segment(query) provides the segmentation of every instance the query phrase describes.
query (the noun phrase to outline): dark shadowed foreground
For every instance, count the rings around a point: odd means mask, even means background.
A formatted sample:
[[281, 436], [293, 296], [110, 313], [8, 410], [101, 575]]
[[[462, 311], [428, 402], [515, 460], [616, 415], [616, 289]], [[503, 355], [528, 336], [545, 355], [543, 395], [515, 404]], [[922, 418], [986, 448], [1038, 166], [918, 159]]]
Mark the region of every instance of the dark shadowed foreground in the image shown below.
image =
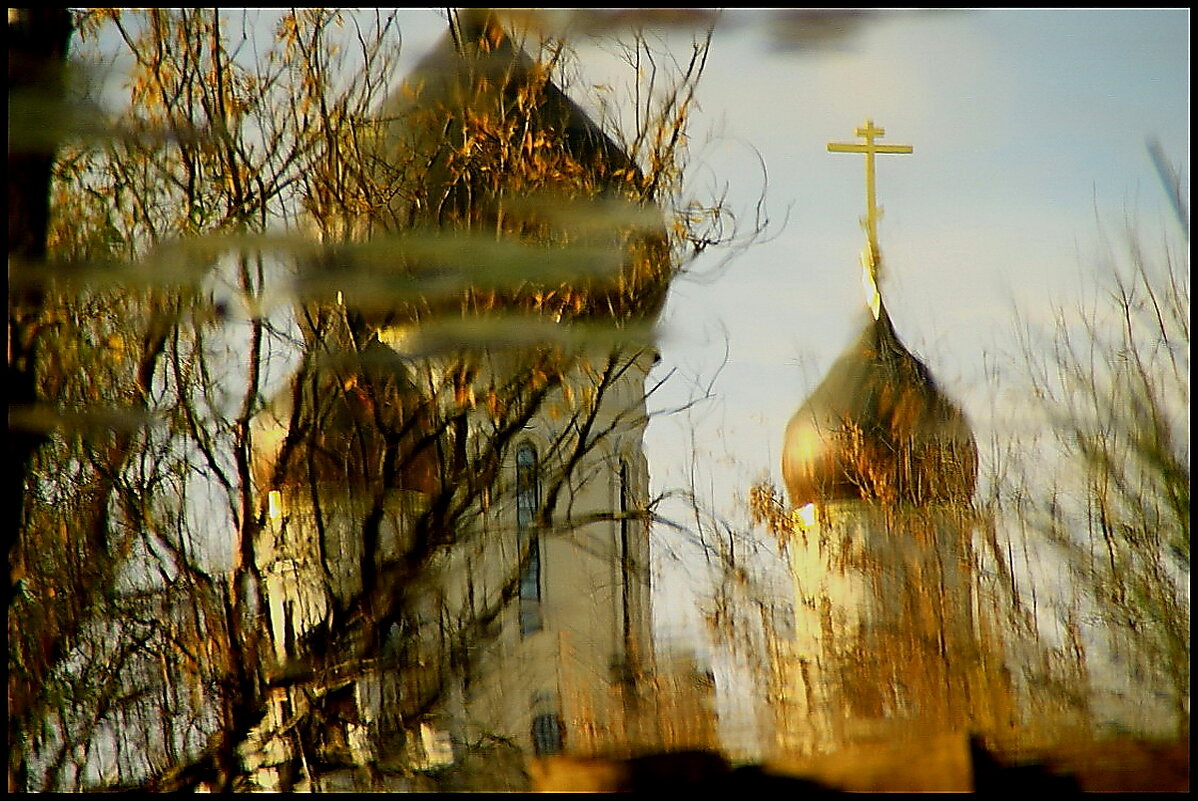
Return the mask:
[[1035, 753], [995, 754], [975, 739], [960, 735], [941, 735], [902, 742], [880, 742], [848, 748], [840, 752], [809, 759], [774, 761], [761, 765], [733, 766], [716, 752], [692, 751], [650, 755], [626, 760], [578, 759], [555, 757], [536, 760], [529, 769], [533, 788], [543, 792], [678, 792], [693, 789], [735, 793], [944, 792], [1052, 792], [1055, 796], [1085, 792], [1187, 792], [1189, 788], [1189, 744], [1124, 740], [1065, 743]]

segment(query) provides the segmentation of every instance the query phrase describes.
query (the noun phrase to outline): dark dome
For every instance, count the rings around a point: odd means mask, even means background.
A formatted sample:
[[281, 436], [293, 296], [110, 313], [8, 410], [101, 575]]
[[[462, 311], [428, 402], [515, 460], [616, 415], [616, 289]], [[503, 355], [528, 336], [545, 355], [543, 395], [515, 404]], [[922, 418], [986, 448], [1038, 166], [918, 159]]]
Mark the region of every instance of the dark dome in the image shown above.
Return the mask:
[[[496, 144], [488, 139], [509, 137], [519, 147], [529, 148], [531, 141], [524, 135], [553, 132], [553, 147], [569, 154], [587, 175], [580, 176], [577, 170], [562, 182], [573, 190], [578, 183], [592, 182], [606, 188], [616, 188], [640, 175], [637, 166], [591, 117], [550, 79], [546, 66], [538, 63], [510, 38], [493, 11], [486, 9], [464, 9], [458, 14], [459, 28], [445, 35], [405, 78], [401, 90], [387, 102], [391, 142], [412, 150], [422, 163], [431, 165], [442, 185], [455, 179], [445, 176], [452, 156], [446, 142], [461, 142], [467, 131], [477, 134], [470, 122], [488, 119], [492, 125], [472, 143], [476, 149]], [[517, 133], [500, 124], [504, 120], [516, 123]]]
[[354, 359], [332, 360], [293, 386], [280, 402], [283, 413], [278, 417], [289, 433], [278, 453], [266, 455], [258, 466], [260, 481], [272, 488], [307, 488], [314, 482], [339, 484], [349, 491], [380, 486], [429, 494], [437, 490], [439, 477], [437, 456], [428, 432], [432, 429], [427, 399], [411, 378], [401, 358], [390, 348], [373, 338]]
[[[644, 176], [633, 160], [586, 112], [550, 80], [547, 66], [537, 63], [511, 39], [490, 10], [467, 9], [460, 12], [460, 25], [423, 58], [384, 108], [388, 121], [379, 182], [394, 189], [380, 225], [395, 232], [453, 231], [461, 242], [466, 231], [478, 232], [489, 243], [499, 230], [516, 241], [554, 248], [568, 242], [575, 246], [579, 266], [562, 277], [519, 282], [499, 271], [494, 285], [418, 298], [405, 316], [416, 319], [436, 312], [457, 313], [463, 301], [473, 310], [537, 310], [557, 319], [614, 318], [618, 321], [656, 318], [663, 307], [673, 266], [667, 229]], [[387, 308], [377, 325], [404, 320], [404, 311]], [[417, 276], [428, 270], [437, 278], [438, 264], [411, 264]], [[469, 259], [447, 241], [449, 259]], [[566, 224], [571, 209], [587, 218]], [[388, 260], [387, 271], [404, 274], [397, 264]], [[605, 262], [623, 251], [623, 264]], [[586, 260], [595, 255], [600, 264], [593, 266]]]
[[917, 503], [968, 501], [974, 491], [977, 468], [977, 448], [964, 414], [938, 389], [928, 369], [901, 344], [883, 305], [877, 320], [869, 323], [857, 341], [840, 358], [788, 424], [783, 451], [783, 474], [792, 505], [798, 507], [814, 502], [841, 500], [873, 500]]

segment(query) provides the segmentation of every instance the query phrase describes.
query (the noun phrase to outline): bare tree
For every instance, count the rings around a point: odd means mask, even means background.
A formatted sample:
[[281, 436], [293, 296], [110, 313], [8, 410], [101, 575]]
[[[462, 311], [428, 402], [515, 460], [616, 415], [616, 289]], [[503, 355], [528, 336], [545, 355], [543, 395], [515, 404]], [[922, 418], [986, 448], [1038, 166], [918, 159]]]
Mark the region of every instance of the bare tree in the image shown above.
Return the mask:
[[[82, 46], [115, 32], [131, 62], [127, 102], [104, 139], [72, 142], [55, 160], [48, 243], [55, 270], [15, 274], [40, 299], [20, 311], [43, 345], [26, 362], [40, 401], [18, 423], [35, 436], [22, 494], [24, 512], [9, 568], [22, 579], [10, 604], [10, 785], [17, 789], [241, 787], [252, 756], [284, 742], [284, 786], [301, 772], [314, 783], [359, 721], [361, 711], [343, 704], [346, 686], [388, 664], [405, 678], [400, 724], [419, 719], [444, 696], [445, 676], [469, 674], [492, 621], [517, 597], [534, 552], [528, 548], [498, 584], [467, 604], [429, 594], [450, 561], [470, 558], [481, 510], [516, 501], [503, 476], [517, 435], [532, 418], [555, 409], [534, 526], [543, 537], [593, 519], [645, 521], [650, 511], [638, 505], [571, 510], [591, 456], [643, 417], [644, 392], [624, 397], [627, 376], [644, 373], [653, 353], [644, 335], [682, 262], [717, 239], [676, 216], [690, 102], [709, 42], [701, 35], [667, 91], [642, 95], [635, 129], [621, 147], [597, 126], [570, 128], [578, 109], [550, 79], [564, 46], [548, 41], [540, 59], [508, 57], [497, 97], [417, 109], [442, 116], [415, 124], [393, 81], [400, 36], [396, 16], [309, 10], [279, 14], [269, 44], [249, 32], [255, 19], [197, 10], [77, 13]], [[308, 617], [268, 611], [298, 599], [272, 587], [269, 568], [302, 511], [316, 537], [304, 556], [324, 578], [319, 609]], [[485, 64], [507, 36], [490, 18], [466, 16], [456, 24], [457, 45]], [[395, 489], [417, 498], [399, 541], [387, 522]], [[351, 568], [330, 548], [353, 541]], [[428, 619], [441, 621], [431, 652]]]
[[[1189, 660], [1190, 480], [1188, 430], [1189, 386], [1189, 267], [1185, 253], [1164, 237], [1161, 247], [1150, 247], [1143, 233], [1132, 230], [1122, 247], [1109, 243], [1100, 268], [1104, 278], [1092, 301], [1056, 311], [1055, 328], [1044, 336], [1028, 331], [1021, 359], [1050, 434], [1046, 442], [1021, 443], [1027, 453], [1047, 454], [1060, 466], [1051, 482], [1026, 464], [1007, 494], [1004, 513], [1021, 521], [1063, 561], [1080, 592], [1075, 604], [1081, 646], [1090, 656], [1091, 672], [1099, 685], [1115, 682], [1125, 696], [1117, 720], [1130, 708], [1155, 709], [1124, 725], [1159, 735], [1162, 719], [1170, 717], [1177, 736], [1189, 736]], [[1170, 197], [1181, 197], [1180, 186], [1169, 187]], [[1154, 697], [1166, 699], [1165, 710], [1156, 708]]]

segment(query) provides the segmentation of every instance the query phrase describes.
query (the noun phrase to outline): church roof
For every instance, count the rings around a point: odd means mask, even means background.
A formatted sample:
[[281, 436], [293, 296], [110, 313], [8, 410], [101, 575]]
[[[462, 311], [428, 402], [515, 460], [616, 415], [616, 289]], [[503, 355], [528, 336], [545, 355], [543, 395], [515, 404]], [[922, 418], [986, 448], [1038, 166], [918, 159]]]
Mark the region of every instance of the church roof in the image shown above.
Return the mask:
[[549, 79], [544, 68], [513, 42], [493, 12], [486, 9], [463, 9], [457, 14], [458, 25], [449, 31], [404, 80], [404, 88], [395, 100], [396, 122], [393, 133], [427, 135], [433, 140], [419, 143], [444, 151], [447, 123], [452, 132], [460, 133], [466, 113], [474, 117], [490, 116], [493, 122], [516, 115], [526, 118], [519, 121], [529, 127], [560, 132], [558, 144], [592, 170], [603, 174], [613, 181], [623, 179], [628, 172], [639, 172], [626, 153], [575, 103]]
[[[602, 237], [601, 252], [625, 251], [623, 267], [616, 276], [600, 270], [587, 275], [587, 252], [580, 248], [580, 276], [557, 284], [544, 281], [515, 290], [486, 291], [476, 288], [468, 297], [474, 311], [521, 308], [550, 313], [555, 319], [601, 316], [622, 319], [657, 316], [672, 274], [668, 239], [658, 212], [642, 213], [644, 176], [629, 155], [579, 106], [548, 78], [548, 70], [517, 46], [490, 10], [464, 9], [457, 13], [458, 24], [419, 62], [387, 105], [386, 157], [396, 189], [389, 207], [390, 226], [401, 233], [421, 229], [485, 232], [492, 239], [498, 230], [532, 245], [587, 245], [580, 239]], [[563, 229], [571, 201], [587, 202], [606, 199], [626, 201], [627, 213], [615, 213], [602, 231]], [[459, 303], [459, 298], [432, 299], [417, 314], [451, 309], [438, 306]]]
[[964, 414], [940, 391], [926, 366], [901, 344], [884, 305], [855, 341], [840, 357], [817, 388], [793, 416], [787, 428], [783, 453], [783, 474], [792, 505], [797, 507], [816, 502], [852, 499], [928, 503], [968, 500], [974, 491], [977, 469], [977, 448]]

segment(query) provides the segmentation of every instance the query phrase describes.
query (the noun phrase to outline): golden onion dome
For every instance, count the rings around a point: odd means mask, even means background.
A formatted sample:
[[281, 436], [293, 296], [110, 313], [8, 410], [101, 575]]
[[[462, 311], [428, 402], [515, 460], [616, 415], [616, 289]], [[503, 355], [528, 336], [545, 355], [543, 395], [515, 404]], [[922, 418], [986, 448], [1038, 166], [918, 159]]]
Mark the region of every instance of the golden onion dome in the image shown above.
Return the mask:
[[783, 475], [792, 505], [797, 508], [812, 503], [842, 500], [872, 500], [915, 503], [968, 502], [976, 486], [977, 446], [963, 413], [939, 390], [927, 368], [902, 345], [883, 306], [858, 339], [840, 358], [788, 424], [783, 451]]

